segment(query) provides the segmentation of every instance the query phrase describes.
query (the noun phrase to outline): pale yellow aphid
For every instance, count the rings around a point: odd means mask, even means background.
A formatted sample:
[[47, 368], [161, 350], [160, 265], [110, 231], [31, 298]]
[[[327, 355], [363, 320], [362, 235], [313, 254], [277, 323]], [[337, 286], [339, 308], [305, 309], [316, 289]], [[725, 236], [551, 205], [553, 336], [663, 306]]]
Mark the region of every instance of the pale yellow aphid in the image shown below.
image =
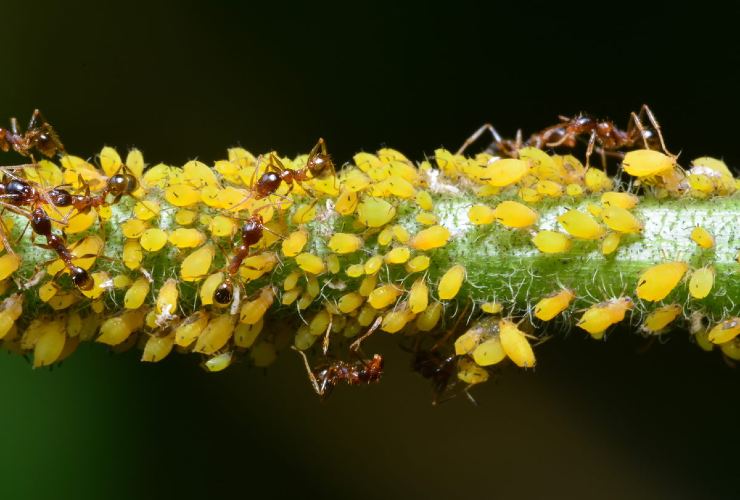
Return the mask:
[[601, 246], [601, 251], [603, 255], [609, 255], [613, 253], [618, 247], [620, 243], [621, 239], [621, 232], [609, 232], [602, 241]]
[[682, 312], [682, 307], [678, 304], [670, 304], [658, 308], [649, 313], [643, 322], [641, 329], [647, 333], [653, 335], [658, 334], [677, 318]]
[[145, 230], [149, 227], [148, 223], [139, 219], [134, 218], [126, 221], [121, 225], [121, 229], [124, 236], [128, 238], [137, 239], [141, 237]]
[[127, 288], [133, 283], [130, 277], [124, 274], [119, 274], [114, 277], [112, 281], [113, 287], [116, 289], [122, 289]]
[[234, 220], [228, 217], [220, 215], [216, 215], [211, 221], [209, 225], [209, 230], [213, 236], [222, 237], [229, 237], [235, 233], [236, 229], [236, 224]]
[[284, 293], [281, 298], [281, 304], [286, 305], [291, 305], [300, 297], [303, 292], [303, 287], [296, 287]]
[[164, 336], [150, 335], [144, 347], [144, 350], [141, 359], [142, 362], [158, 362], [165, 358], [172, 350], [175, 338], [175, 332], [172, 332]]
[[178, 228], [169, 234], [169, 242], [177, 248], [193, 248], [201, 246], [206, 241], [206, 237], [203, 233], [196, 229], [190, 228]]
[[234, 339], [234, 343], [237, 347], [244, 348], [250, 348], [256, 340], [264, 325], [263, 319], [252, 325], [245, 324], [241, 323], [236, 326], [233, 337]]
[[393, 195], [397, 197], [406, 199], [415, 197], [416, 191], [412, 183], [405, 179], [397, 175], [392, 175], [385, 181], [388, 187], [388, 191]]
[[161, 210], [159, 202], [152, 200], [141, 200], [136, 203], [133, 210], [135, 217], [143, 221], [147, 221], [153, 218], [158, 216]]
[[604, 222], [610, 229], [623, 233], [638, 233], [642, 231], [643, 227], [642, 223], [629, 211], [619, 206], [609, 206], [603, 210], [601, 217]]
[[361, 277], [364, 273], [364, 264], [353, 264], [348, 266], [345, 270], [345, 272], [349, 277], [354, 278]]
[[688, 265], [684, 262], [668, 262], [653, 266], [644, 271], [639, 277], [636, 293], [639, 298], [649, 301], [659, 301], [666, 297], [678, 284], [688, 269]]
[[382, 246], [386, 246], [391, 243], [393, 237], [393, 233], [390, 228], [386, 227], [378, 234], [377, 243]]
[[606, 207], [614, 206], [629, 210], [635, 207], [639, 203], [639, 198], [632, 193], [611, 191], [603, 193], [600, 200], [602, 204]]
[[604, 171], [594, 168], [590, 168], [585, 172], [584, 179], [584, 183], [589, 190], [593, 192], [599, 192], [611, 190], [613, 186], [613, 182]]
[[[70, 217], [63, 229], [66, 234], [77, 234], [87, 230], [94, 224], [97, 219], [98, 215], [95, 210], [89, 210], [91, 211], [78, 213]], [[63, 213], [69, 210], [64, 207], [58, 207], [62, 213]], [[59, 223], [53, 223], [54, 227], [58, 227]]]
[[405, 266], [406, 270], [410, 273], [421, 272], [425, 270], [429, 267], [431, 261], [429, 257], [425, 255], [417, 255], [408, 261]]
[[499, 335], [495, 335], [481, 343], [473, 350], [472, 355], [476, 364], [483, 367], [497, 364], [506, 358], [507, 354], [503, 347], [500, 336]]
[[410, 242], [410, 245], [417, 250], [428, 250], [445, 246], [447, 243], [451, 235], [448, 229], [440, 225], [435, 225], [422, 230], [415, 235]]
[[10, 276], [19, 268], [21, 263], [21, 259], [17, 255], [11, 254], [5, 254], [0, 257], [0, 280], [4, 280]]
[[356, 318], [359, 325], [366, 327], [370, 325], [377, 316], [377, 312], [371, 305], [366, 303], [361, 308]]
[[390, 228], [393, 235], [396, 240], [402, 244], [406, 244], [410, 239], [410, 234], [406, 228], [398, 224], [396, 224]]
[[592, 240], [600, 239], [606, 232], [603, 226], [599, 224], [589, 215], [574, 209], [572, 209], [567, 212], [559, 216], [557, 220], [564, 228], [568, 233], [575, 237], [583, 239]]
[[485, 179], [488, 184], [497, 187], [505, 187], [519, 182], [530, 171], [529, 162], [525, 160], [507, 158], [497, 160], [485, 168]]
[[128, 311], [120, 315], [108, 319], [103, 322], [100, 327], [100, 334], [95, 341], [104, 344], [113, 346], [123, 343], [134, 332], [141, 328], [144, 323], [144, 312], [140, 310]]
[[332, 274], [338, 274], [341, 269], [341, 264], [339, 258], [336, 254], [329, 254], [326, 258], [326, 263], [328, 271]]
[[155, 252], [164, 247], [168, 240], [168, 236], [166, 232], [158, 228], [150, 228], [143, 232], [140, 238], [140, 244], [143, 249], [149, 252]]
[[374, 289], [368, 296], [368, 303], [377, 310], [383, 309], [394, 303], [398, 297], [402, 294], [402, 290], [391, 284], [385, 284]]
[[692, 297], [698, 299], [702, 299], [708, 296], [714, 286], [715, 272], [712, 266], [706, 266], [692, 272], [689, 282], [689, 292]]
[[543, 253], [559, 253], [566, 252], [571, 248], [572, 244], [571, 240], [569, 236], [560, 232], [547, 230], [537, 232], [532, 239], [533, 244]]
[[40, 335], [33, 346], [34, 352], [33, 367], [36, 368], [50, 365], [56, 362], [60, 357], [63, 351], [66, 339], [65, 328], [65, 322], [60, 320], [49, 322], [45, 324]]
[[232, 351], [228, 351], [223, 353], [216, 355], [210, 358], [203, 363], [203, 367], [209, 372], [213, 373], [222, 371], [229, 367], [234, 359]]
[[528, 203], [536, 203], [542, 200], [543, 195], [534, 188], [530, 187], [522, 187], [518, 192], [518, 196], [524, 201]]
[[676, 159], [661, 152], [647, 149], [630, 151], [626, 154], [622, 162], [622, 167], [627, 173], [636, 177], [646, 177], [655, 175], [673, 169], [676, 163]]
[[506, 354], [517, 366], [525, 368], [530, 367], [534, 367], [536, 362], [534, 354], [530, 344], [526, 337], [525, 333], [520, 330], [515, 323], [505, 319], [499, 321], [499, 336], [501, 345]]
[[575, 197], [579, 197], [583, 195], [584, 191], [583, 187], [581, 185], [572, 183], [573, 184], [568, 184], [566, 187], [566, 193], [568, 196]]
[[503, 304], [496, 302], [487, 302], [480, 305], [482, 311], [488, 314], [500, 314], [503, 310]]
[[299, 350], [303, 351], [310, 348], [316, 342], [319, 337], [312, 335], [308, 330], [308, 325], [301, 325], [296, 332], [293, 345]]
[[185, 184], [177, 184], [169, 186], [165, 190], [165, 199], [172, 205], [178, 207], [189, 207], [195, 205], [201, 201], [201, 194], [199, 189]]
[[341, 297], [338, 301], [337, 307], [341, 312], [345, 314], [353, 312], [363, 304], [365, 300], [363, 296], [356, 292], [349, 292]]
[[256, 280], [274, 269], [278, 262], [278, 256], [273, 252], [262, 252], [246, 258], [239, 269], [239, 274], [242, 279], [246, 281]]
[[395, 207], [390, 203], [382, 198], [372, 197], [366, 197], [357, 205], [357, 211], [358, 221], [365, 226], [373, 228], [377, 228], [383, 226], [392, 220], [396, 213]]
[[14, 294], [2, 301], [0, 315], [0, 339], [4, 339], [14, 326], [15, 322], [22, 313], [23, 295], [19, 294]]
[[455, 355], [460, 356], [472, 353], [483, 340], [491, 335], [498, 332], [498, 324], [490, 319], [483, 319], [478, 321], [470, 328], [456, 339], [454, 343]]
[[364, 272], [368, 275], [372, 275], [378, 272], [381, 267], [383, 263], [383, 257], [379, 255], [374, 255], [367, 260], [364, 264]]
[[309, 332], [311, 335], [318, 336], [324, 334], [327, 330], [331, 320], [331, 316], [326, 309], [322, 309], [316, 313], [309, 323]]
[[402, 264], [408, 261], [411, 253], [409, 248], [405, 246], [401, 246], [393, 249], [387, 253], [384, 257], [384, 261], [388, 264]]
[[421, 209], [427, 211], [431, 211], [433, 208], [433, 201], [431, 196], [429, 192], [422, 190], [418, 190], [416, 194], [415, 200]]
[[740, 334], [740, 317], [732, 317], [721, 322], [714, 326], [708, 333], [708, 340], [715, 344], [722, 344], [731, 341]]
[[441, 300], [450, 300], [457, 296], [466, 275], [466, 271], [464, 266], [458, 264], [453, 266], [448, 270], [445, 273], [440, 280], [438, 287], [438, 295]]
[[236, 316], [227, 313], [212, 318], [198, 337], [195, 345], [193, 351], [208, 355], [212, 355], [221, 349], [229, 340], [232, 336], [236, 321]]
[[253, 324], [257, 323], [262, 318], [273, 303], [274, 299], [274, 295], [270, 287], [265, 287], [260, 292], [259, 296], [255, 299], [250, 301], [246, 301], [242, 306], [240, 310], [240, 323]]
[[601, 217], [602, 214], [604, 209], [603, 207], [594, 203], [588, 203], [586, 207], [587, 211], [593, 216], [597, 218]]
[[537, 192], [542, 195], [555, 198], [562, 196], [564, 191], [562, 184], [551, 180], [540, 180], [534, 185]]
[[423, 312], [428, 306], [428, 288], [426, 284], [426, 279], [423, 277], [419, 277], [413, 284], [410, 290], [408, 298], [409, 309], [416, 314]]
[[706, 249], [710, 249], [714, 247], [715, 243], [714, 237], [705, 229], [697, 225], [691, 232], [691, 238], [696, 244], [702, 248]]
[[57, 311], [66, 309], [77, 302], [80, 298], [72, 291], [68, 292], [58, 293], [48, 301], [49, 306], [53, 309]]
[[306, 224], [310, 222], [315, 219], [317, 213], [315, 204], [304, 205], [298, 206], [293, 214], [292, 219], [293, 224]]
[[400, 306], [386, 314], [383, 318], [380, 328], [384, 332], [393, 334], [398, 332], [404, 328], [408, 323], [415, 319], [416, 315], [408, 309], [405, 304], [401, 304]]
[[570, 304], [575, 297], [574, 291], [569, 289], [562, 289], [551, 294], [541, 299], [535, 306], [534, 311], [534, 315], [538, 318], [544, 321], [548, 321], [552, 319], [568, 308]]
[[192, 224], [195, 220], [198, 214], [198, 213], [192, 210], [186, 209], [181, 208], [176, 211], [175, 216], [175, 220], [177, 224], [185, 226]]
[[271, 365], [276, 360], [277, 356], [276, 348], [274, 344], [263, 340], [256, 343], [249, 352], [250, 356], [255, 367], [266, 367]]
[[471, 207], [468, 212], [468, 217], [471, 223], [475, 225], [484, 225], [491, 224], [494, 222], [496, 215], [494, 209], [485, 205], [480, 204], [476, 204]]
[[355, 234], [347, 233], [334, 233], [331, 237], [327, 245], [331, 251], [341, 255], [353, 253], [362, 248], [364, 241], [361, 237]]
[[215, 253], [215, 249], [212, 244], [208, 244], [189, 254], [183, 261], [180, 267], [180, 272], [181, 278], [185, 281], [197, 281], [206, 277], [210, 269]]
[[622, 321], [627, 311], [633, 309], [634, 303], [630, 297], [621, 297], [597, 304], [595, 304], [585, 311], [576, 326], [585, 330], [595, 338], [600, 338], [608, 327]]
[[433, 225], [438, 224], [439, 218], [434, 214], [430, 212], [421, 212], [415, 216], [415, 220], [422, 225], [429, 226]]
[[213, 296], [216, 289], [224, 280], [224, 272], [217, 272], [208, 276], [203, 282], [200, 288], [199, 294], [202, 305], [213, 305]]
[[507, 227], [514, 228], [523, 228], [528, 227], [536, 223], [539, 217], [538, 213], [525, 205], [514, 201], [507, 200], [499, 203], [495, 209], [495, 217], [498, 222]]
[[335, 203], [334, 209], [341, 215], [351, 215], [357, 207], [359, 199], [356, 192], [346, 189], [342, 189]]
[[472, 360], [466, 357], [458, 359], [458, 367], [457, 376], [459, 380], [471, 386], [474, 385], [486, 382], [489, 377], [489, 373], [483, 368], [479, 366]]
[[59, 286], [52, 281], [48, 281], [39, 287], [38, 292], [39, 298], [44, 302], [48, 302], [59, 290]]
[[163, 285], [158, 294], [156, 302], [156, 312], [159, 317], [166, 321], [172, 317], [174, 317], [177, 311], [179, 292], [177, 285], [177, 280], [170, 278]]
[[308, 273], [318, 275], [322, 274], [325, 270], [325, 264], [318, 256], [305, 252], [300, 254], [295, 257], [296, 262], [301, 269]]
[[209, 314], [202, 310], [201, 311], [197, 311], [186, 318], [179, 324], [175, 330], [175, 344], [179, 346], [186, 347], [192, 344], [201, 334], [208, 324], [209, 320]]
[[149, 280], [142, 276], [136, 280], [126, 292], [124, 299], [124, 305], [125, 309], [137, 309], [142, 306], [148, 295], [150, 288]]

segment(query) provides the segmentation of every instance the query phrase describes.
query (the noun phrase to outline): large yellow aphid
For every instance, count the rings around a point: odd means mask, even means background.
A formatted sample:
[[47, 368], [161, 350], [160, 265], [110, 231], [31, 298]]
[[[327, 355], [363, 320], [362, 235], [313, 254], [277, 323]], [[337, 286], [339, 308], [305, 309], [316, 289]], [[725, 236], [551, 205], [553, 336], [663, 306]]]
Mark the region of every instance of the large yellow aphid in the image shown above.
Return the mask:
[[124, 307], [127, 309], [137, 309], [142, 306], [147, 298], [150, 288], [150, 284], [148, 279], [142, 276], [136, 280], [126, 292], [124, 299]]
[[215, 253], [215, 247], [211, 243], [204, 246], [188, 255], [183, 261], [180, 268], [180, 274], [183, 281], [199, 281], [207, 276], [211, 266]]
[[507, 227], [514, 228], [523, 228], [531, 226], [537, 222], [538, 218], [538, 213], [525, 205], [514, 201], [507, 200], [500, 203], [495, 209], [495, 217], [498, 222]]
[[61, 355], [63, 351], [66, 339], [64, 327], [65, 323], [59, 320], [47, 322], [41, 329], [41, 333], [33, 346], [34, 352], [33, 367], [36, 368], [50, 365], [57, 361]]
[[599, 239], [604, 235], [606, 231], [603, 226], [597, 223], [592, 216], [574, 209], [572, 209], [556, 218], [558, 221], [568, 233], [577, 238], [589, 240], [595, 240]]
[[417, 314], [422, 312], [428, 307], [428, 288], [424, 277], [419, 277], [413, 284], [409, 293], [408, 300], [409, 308], [411, 312]]
[[143, 249], [149, 252], [156, 252], [164, 247], [168, 240], [168, 236], [166, 232], [158, 228], [150, 228], [143, 232], [140, 239], [140, 244]]
[[164, 336], [150, 335], [145, 345], [141, 360], [144, 362], [158, 362], [165, 358], [172, 350], [175, 338], [175, 333], [172, 332]]
[[468, 212], [468, 217], [471, 223], [475, 225], [483, 225], [492, 224], [495, 219], [495, 213], [494, 209], [485, 205], [480, 204], [476, 204], [471, 207]]
[[689, 292], [692, 297], [698, 299], [702, 299], [708, 296], [714, 286], [715, 274], [714, 270], [712, 266], [706, 266], [692, 272], [689, 282]]
[[391, 203], [381, 198], [373, 197], [366, 197], [357, 205], [357, 215], [359, 222], [365, 226], [372, 228], [377, 228], [383, 226], [392, 220], [396, 213], [396, 209]]
[[644, 271], [639, 277], [636, 293], [639, 298], [649, 301], [659, 301], [669, 295], [681, 280], [688, 269], [688, 265], [684, 262], [668, 262], [653, 266]]
[[710, 249], [714, 247], [715, 243], [714, 237], [705, 229], [697, 225], [691, 232], [691, 238], [696, 244], [702, 248], [706, 249]]
[[740, 317], [732, 317], [721, 322], [714, 326], [708, 333], [708, 340], [715, 344], [722, 344], [731, 341], [740, 334]]
[[175, 330], [175, 344], [179, 346], [186, 347], [190, 345], [196, 340], [206, 327], [209, 321], [209, 315], [204, 311], [197, 311], [186, 318], [179, 324]]
[[682, 313], [682, 307], [678, 304], [670, 304], [665, 306], [660, 307], [649, 313], [643, 322], [641, 329], [647, 333], [653, 335], [660, 333]]
[[198, 337], [193, 351], [209, 355], [213, 354], [220, 350], [229, 340], [233, 333], [237, 317], [229, 314], [225, 314], [215, 317], [209, 321], [207, 326]]
[[448, 270], [447, 270], [440, 280], [438, 287], [438, 295], [441, 300], [452, 300], [458, 293], [465, 278], [466, 271], [463, 265], [455, 265]]
[[603, 210], [601, 216], [603, 221], [611, 230], [623, 233], [638, 233], [642, 231], [643, 227], [642, 223], [629, 211], [619, 206], [609, 206]]
[[368, 297], [368, 303], [377, 310], [383, 309], [394, 303], [398, 297], [402, 294], [402, 290], [391, 284], [385, 284], [372, 290]]
[[547, 230], [543, 230], [535, 234], [532, 239], [533, 244], [542, 252], [552, 254], [566, 252], [570, 249], [572, 245], [570, 237], [566, 234], [555, 231]]
[[635, 207], [639, 203], [639, 198], [635, 195], [631, 193], [610, 191], [602, 194], [600, 199], [602, 204], [606, 207], [618, 207], [629, 210]]
[[619, 246], [621, 239], [621, 232], [609, 232], [604, 238], [601, 243], [601, 251], [604, 256], [609, 255], [615, 252]]
[[408, 261], [410, 257], [411, 253], [409, 248], [405, 246], [400, 246], [393, 249], [387, 253], [384, 257], [384, 261], [388, 264], [402, 264]]
[[415, 250], [428, 250], [441, 247], [446, 245], [451, 235], [448, 229], [440, 225], [435, 225], [422, 230], [411, 239], [410, 244]]
[[487, 167], [485, 173], [485, 181], [492, 186], [501, 187], [507, 186], [519, 182], [524, 176], [528, 174], [530, 169], [528, 161], [516, 159], [507, 158], [505, 159], [500, 159], [494, 162]]
[[322, 260], [318, 256], [305, 252], [300, 254], [295, 257], [296, 262], [300, 268], [306, 272], [311, 274], [318, 275], [322, 274], [325, 270], [325, 265]]
[[622, 297], [593, 305], [584, 313], [576, 326], [585, 330], [595, 338], [601, 338], [605, 330], [612, 325], [622, 321], [627, 311], [633, 309], [634, 303], [630, 297]]
[[178, 284], [176, 280], [172, 278], [167, 280], [159, 291], [156, 302], [156, 313], [160, 316], [161, 322], [165, 322], [175, 316], [177, 312], [178, 301], [179, 295]]
[[495, 335], [476, 346], [472, 353], [473, 358], [476, 364], [480, 366], [492, 366], [504, 360], [507, 354], [503, 346], [499, 335]]
[[21, 263], [21, 259], [17, 255], [11, 254], [5, 254], [0, 257], [0, 280], [4, 280], [14, 273], [19, 268]]
[[457, 378], [470, 386], [486, 382], [489, 378], [489, 374], [487, 370], [479, 366], [472, 360], [466, 357], [459, 359], [458, 364]]
[[647, 177], [662, 173], [672, 169], [676, 163], [676, 159], [661, 152], [652, 150], [644, 150], [636, 150], [626, 153], [622, 163], [623, 168], [627, 173], [636, 177]]
[[534, 315], [538, 318], [544, 321], [549, 321], [558, 315], [566, 309], [575, 297], [573, 290], [567, 289], [562, 289], [562, 290], [554, 292], [540, 300], [535, 306], [534, 311]]
[[354, 253], [362, 247], [364, 242], [362, 238], [356, 234], [346, 233], [334, 233], [328, 243], [329, 249], [336, 253], [341, 255], [344, 254]]
[[525, 333], [520, 330], [515, 323], [505, 319], [499, 321], [499, 335], [501, 344], [505, 353], [517, 366], [525, 368], [534, 367], [536, 362], [534, 354], [530, 344], [526, 337]]

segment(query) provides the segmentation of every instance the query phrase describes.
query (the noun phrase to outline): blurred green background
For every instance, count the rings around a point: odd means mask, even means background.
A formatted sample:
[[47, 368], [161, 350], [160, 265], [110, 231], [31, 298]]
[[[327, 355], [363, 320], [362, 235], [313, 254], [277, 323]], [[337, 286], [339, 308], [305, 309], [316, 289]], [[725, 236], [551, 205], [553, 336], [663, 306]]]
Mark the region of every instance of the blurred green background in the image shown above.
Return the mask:
[[[491, 120], [505, 135], [544, 128], [560, 115], [587, 111], [625, 124], [629, 111], [649, 102], [662, 122], [669, 144], [686, 158], [710, 153], [740, 165], [737, 135], [740, 54], [733, 24], [739, 12], [668, 3], [636, 7], [621, 3], [548, 6], [455, 2], [442, 7], [376, 2], [277, 4], [270, 2], [87, 3], [42, 1], [1, 3], [0, 119], [14, 115], [25, 121], [35, 107], [41, 108], [61, 133], [70, 152], [92, 157], [104, 144], [142, 149], [148, 162], [222, 159], [226, 147], [238, 144], [259, 152], [274, 148], [289, 154], [307, 151], [321, 134], [340, 162], [356, 151], [390, 145], [417, 159], [443, 145], [454, 149], [481, 123]], [[463, 397], [432, 409], [428, 384], [409, 369], [409, 356], [393, 346], [393, 339], [374, 338], [367, 348], [390, 351], [385, 379], [379, 386], [337, 390], [325, 404], [317, 402], [296, 356], [285, 355], [265, 373], [241, 365], [215, 376], [201, 371], [194, 358], [173, 356], [157, 366], [142, 366], [134, 353], [113, 356], [100, 346], [84, 346], [58, 369], [33, 371], [21, 357], [0, 356], [0, 381], [3, 397], [0, 415], [0, 498], [266, 498], [302, 495], [326, 498], [532, 498], [738, 498], [738, 375], [717, 356], [700, 352], [680, 331], [641, 354], [642, 342], [621, 330], [604, 343], [588, 341], [577, 334], [541, 345], [536, 373], [507, 369], [499, 381], [474, 390], [480, 406], [472, 407]]]

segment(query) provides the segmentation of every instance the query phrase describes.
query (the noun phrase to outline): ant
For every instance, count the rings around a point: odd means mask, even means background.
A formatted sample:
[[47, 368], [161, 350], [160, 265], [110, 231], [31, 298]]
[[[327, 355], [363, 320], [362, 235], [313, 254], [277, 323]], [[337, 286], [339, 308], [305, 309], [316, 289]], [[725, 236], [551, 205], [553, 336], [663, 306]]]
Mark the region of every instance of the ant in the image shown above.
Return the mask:
[[87, 213], [92, 208], [96, 208], [106, 204], [108, 194], [115, 196], [110, 204], [115, 204], [125, 195], [131, 195], [138, 187], [138, 182], [135, 176], [124, 166], [123, 171], [115, 174], [108, 179], [104, 188], [99, 194], [91, 195], [89, 185], [80, 179], [81, 183], [85, 185], [85, 194], [72, 194], [61, 186], [57, 186], [49, 191], [48, 196], [54, 206], [61, 207], [65, 207], [72, 206], [79, 213]]
[[65, 151], [60, 139], [51, 125], [47, 122], [38, 109], [35, 109], [32, 115], [27, 129], [25, 133], [21, 133], [16, 118], [11, 118], [10, 122], [11, 124], [10, 129], [0, 128], [0, 150], [7, 152], [11, 149], [24, 156], [31, 156], [31, 150], [35, 148], [47, 157], [53, 157], [56, 153]]

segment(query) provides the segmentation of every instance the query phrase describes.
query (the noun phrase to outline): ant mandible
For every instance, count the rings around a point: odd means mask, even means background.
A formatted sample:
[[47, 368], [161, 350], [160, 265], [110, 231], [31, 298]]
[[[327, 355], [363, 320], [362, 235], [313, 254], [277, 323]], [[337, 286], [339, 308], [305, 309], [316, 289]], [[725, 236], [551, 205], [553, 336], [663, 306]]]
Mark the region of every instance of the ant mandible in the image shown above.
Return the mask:
[[30, 157], [32, 149], [36, 149], [44, 155], [51, 158], [59, 152], [64, 152], [64, 147], [59, 137], [51, 125], [47, 122], [38, 109], [35, 109], [32, 115], [27, 129], [25, 133], [21, 133], [16, 118], [11, 118], [10, 122], [11, 124], [10, 129], [0, 128], [0, 150], [8, 152], [11, 148], [21, 155]]

